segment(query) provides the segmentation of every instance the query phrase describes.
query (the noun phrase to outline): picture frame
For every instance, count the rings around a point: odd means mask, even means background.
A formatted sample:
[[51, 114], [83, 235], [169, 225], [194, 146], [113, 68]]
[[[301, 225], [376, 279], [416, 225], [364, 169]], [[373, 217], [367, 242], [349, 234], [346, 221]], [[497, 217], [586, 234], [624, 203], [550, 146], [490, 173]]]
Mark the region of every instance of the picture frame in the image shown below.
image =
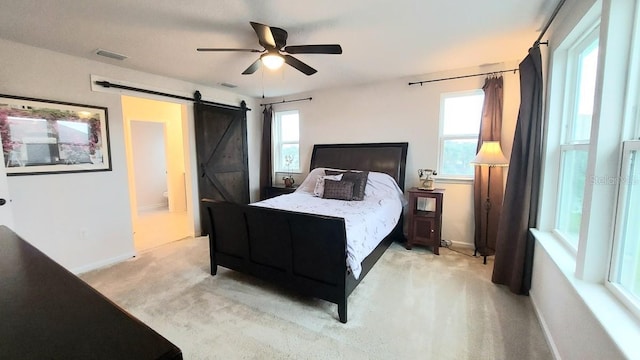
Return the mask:
[[0, 94], [0, 134], [7, 176], [71, 173], [99, 171], [112, 171], [111, 165], [107, 108], [103, 107], [9, 95]]

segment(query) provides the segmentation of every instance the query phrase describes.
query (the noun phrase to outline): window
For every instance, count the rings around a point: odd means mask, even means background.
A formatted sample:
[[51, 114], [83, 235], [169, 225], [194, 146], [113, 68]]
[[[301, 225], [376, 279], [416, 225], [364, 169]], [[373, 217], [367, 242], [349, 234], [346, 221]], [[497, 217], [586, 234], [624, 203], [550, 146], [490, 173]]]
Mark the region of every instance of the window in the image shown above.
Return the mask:
[[299, 147], [299, 113], [296, 109], [291, 111], [275, 112], [275, 118], [273, 130], [273, 142], [274, 170], [277, 172], [285, 172], [289, 173], [296, 172], [300, 172]]
[[476, 154], [484, 97], [484, 92], [480, 90], [443, 94], [441, 98], [440, 146], [439, 169], [439, 177], [448, 178], [473, 179], [474, 174], [474, 168], [470, 163]]
[[619, 180], [620, 189], [618, 199], [618, 205], [616, 229], [614, 239], [613, 257], [609, 275], [609, 285], [617, 295], [626, 302], [633, 304], [630, 308], [640, 309], [640, 238], [637, 234], [640, 234], [640, 195], [640, 141], [626, 141], [623, 145], [623, 158], [622, 169]]
[[564, 101], [563, 132], [560, 147], [560, 166], [555, 230], [576, 250], [577, 249], [581, 223], [583, 202], [586, 179], [587, 165], [590, 142], [590, 137], [597, 69], [599, 28], [596, 27], [584, 38], [568, 50], [566, 80], [567, 87], [566, 96]]
[[[540, 303], [550, 303], [556, 295], [566, 291], [576, 295], [587, 308], [570, 317], [592, 319], [604, 329], [604, 341], [620, 349], [624, 357], [637, 353], [637, 343], [640, 333], [640, 224], [640, 114], [640, 10], [637, 1], [606, 1], [574, 2], [565, 14], [584, 14], [565, 23], [559, 23], [549, 38], [551, 60], [548, 67], [550, 74], [545, 105], [544, 152], [542, 183], [536, 235], [536, 252], [539, 247], [555, 264], [564, 281], [549, 289], [539, 282], [534, 288]], [[534, 267], [534, 279], [553, 274], [542, 263]], [[577, 336], [589, 341], [594, 335], [587, 332], [576, 332]], [[553, 306], [541, 310], [542, 317], [553, 316]]]

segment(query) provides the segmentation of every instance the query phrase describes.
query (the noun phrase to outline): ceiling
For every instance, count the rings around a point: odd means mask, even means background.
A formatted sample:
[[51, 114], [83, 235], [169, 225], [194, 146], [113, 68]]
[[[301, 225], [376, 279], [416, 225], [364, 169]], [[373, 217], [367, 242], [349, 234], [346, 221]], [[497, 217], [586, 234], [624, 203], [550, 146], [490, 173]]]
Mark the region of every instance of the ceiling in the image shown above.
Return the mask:
[[[418, 75], [523, 59], [559, 0], [451, 0], [335, 0], [313, 1], [287, 0], [194, 0], [186, 2], [171, 0], [3, 0], [0, 16], [0, 38], [48, 49], [71, 55], [205, 85], [224, 88], [219, 84], [226, 83], [237, 85], [232, 91], [254, 97], [276, 97], [322, 89], [369, 83], [414, 75], [420, 81]], [[261, 69], [251, 75], [240, 75], [260, 54], [247, 52], [221, 53], [199, 53], [197, 47], [253, 48], [261, 49], [249, 21], [283, 28], [289, 32], [288, 45], [325, 44], [339, 43], [344, 51], [341, 55], [301, 54], [294, 56], [318, 70], [316, 74], [307, 76], [286, 65], [276, 71]], [[95, 55], [98, 48], [129, 56], [123, 62]]]

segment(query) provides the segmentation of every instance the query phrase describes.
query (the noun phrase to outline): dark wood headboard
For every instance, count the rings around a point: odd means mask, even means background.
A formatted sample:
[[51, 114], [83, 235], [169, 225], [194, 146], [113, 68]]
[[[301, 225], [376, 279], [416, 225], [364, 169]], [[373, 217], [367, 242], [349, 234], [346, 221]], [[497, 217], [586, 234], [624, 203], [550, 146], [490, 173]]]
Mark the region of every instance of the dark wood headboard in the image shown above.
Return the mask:
[[402, 143], [371, 143], [349, 144], [316, 144], [313, 149], [310, 166], [310, 171], [318, 167], [322, 167], [342, 169], [365, 170], [386, 173], [393, 177], [401, 189], [404, 190], [406, 163], [408, 145], [407, 141]]

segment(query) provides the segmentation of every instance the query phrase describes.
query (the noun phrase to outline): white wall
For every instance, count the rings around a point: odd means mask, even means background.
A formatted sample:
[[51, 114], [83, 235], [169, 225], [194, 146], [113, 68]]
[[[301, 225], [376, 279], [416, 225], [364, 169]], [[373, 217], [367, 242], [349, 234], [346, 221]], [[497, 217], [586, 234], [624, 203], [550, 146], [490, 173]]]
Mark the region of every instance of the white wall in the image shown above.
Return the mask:
[[141, 211], [168, 207], [167, 199], [163, 197], [163, 193], [168, 190], [167, 181], [167, 169], [165, 149], [165, 125], [163, 122], [141, 121], [131, 121], [131, 140], [133, 145], [133, 164], [135, 176], [135, 188], [137, 203], [137, 211]]
[[[108, 107], [110, 143], [113, 171], [101, 172], [28, 176], [14, 176], [9, 178], [16, 232], [62, 265], [76, 272], [84, 271], [132, 256], [134, 251], [128, 188], [120, 91], [113, 90], [106, 92], [91, 91], [90, 76], [97, 75], [138, 84], [144, 87], [189, 96], [197, 89], [202, 93], [203, 99], [237, 105], [244, 99], [253, 111], [248, 113], [249, 165], [251, 174], [256, 174], [250, 181], [250, 188], [253, 200], [258, 196], [259, 140], [261, 129], [259, 105], [256, 101], [222, 90], [176, 80], [88, 60], [69, 56], [0, 39], [0, 93]], [[189, 129], [184, 138], [191, 143], [189, 155], [192, 170], [196, 168], [192, 105], [188, 104], [186, 108]], [[197, 200], [197, 175], [189, 173], [187, 177], [190, 181], [187, 188]], [[197, 201], [188, 204], [197, 218]], [[128, 93], [134, 96], [142, 96], [136, 93]]]
[[532, 282], [531, 297], [546, 336], [557, 359], [620, 359], [624, 358], [617, 346], [611, 341], [606, 331], [574, 289], [566, 275], [547, 251], [554, 248], [542, 246], [538, 240], [535, 245], [534, 268]]
[[[274, 105], [275, 112], [298, 108], [300, 115], [301, 169], [308, 169], [313, 145], [326, 143], [389, 142], [409, 142], [405, 188], [418, 185], [417, 168], [436, 168], [439, 148], [438, 136], [440, 109], [440, 97], [442, 93], [479, 89], [484, 85], [484, 77], [476, 77], [409, 86], [407, 82], [420, 80], [485, 72], [517, 67], [510, 58], [508, 63], [489, 67], [461, 69], [452, 71], [347, 88], [333, 89], [292, 96], [286, 98], [299, 98], [311, 96], [314, 100]], [[446, 183], [438, 180], [435, 186], [447, 189], [444, 197], [443, 214], [443, 238], [460, 244], [473, 245], [473, 191], [471, 182], [463, 183]], [[509, 72], [504, 74], [503, 152], [509, 158], [519, 103], [519, 78], [517, 73]], [[306, 173], [297, 178], [295, 182], [300, 183]], [[279, 97], [269, 101], [282, 101]]]

